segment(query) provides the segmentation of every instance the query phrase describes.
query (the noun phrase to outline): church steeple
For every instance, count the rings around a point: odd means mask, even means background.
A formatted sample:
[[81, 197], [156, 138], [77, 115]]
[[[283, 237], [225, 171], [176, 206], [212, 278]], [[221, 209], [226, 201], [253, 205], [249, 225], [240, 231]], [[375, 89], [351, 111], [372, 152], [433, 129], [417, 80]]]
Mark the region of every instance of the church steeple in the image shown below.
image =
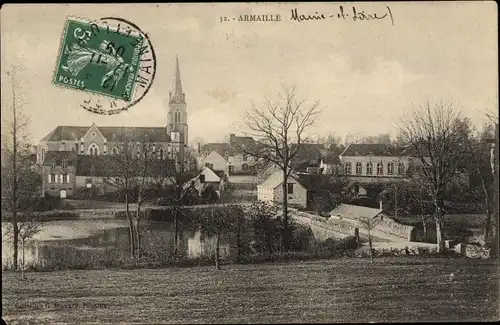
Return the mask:
[[167, 119], [167, 130], [169, 133], [174, 132], [180, 132], [180, 138], [186, 147], [188, 143], [188, 135], [187, 112], [186, 108], [187, 106], [185, 99], [185, 93], [183, 92], [180, 74], [179, 61], [178, 56], [176, 56], [175, 65], [173, 85], [170, 91], [169, 95]]
[[185, 95], [182, 90], [182, 86], [180, 72], [178, 56], [176, 56], [176, 61], [174, 78], [172, 90], [170, 93], [170, 96], [169, 101], [172, 103], [185, 103]]

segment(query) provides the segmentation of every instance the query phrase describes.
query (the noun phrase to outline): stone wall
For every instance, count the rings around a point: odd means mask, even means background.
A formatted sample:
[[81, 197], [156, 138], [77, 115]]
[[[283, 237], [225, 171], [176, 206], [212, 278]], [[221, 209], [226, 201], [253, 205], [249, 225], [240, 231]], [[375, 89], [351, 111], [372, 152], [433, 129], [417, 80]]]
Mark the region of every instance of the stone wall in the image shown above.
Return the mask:
[[469, 258], [477, 258], [486, 259], [490, 258], [490, 250], [477, 245], [460, 243], [455, 246], [454, 250], [458, 253]]
[[[437, 247], [421, 247], [417, 246], [415, 247], [395, 248], [391, 247], [383, 248], [374, 248], [373, 251], [375, 257], [390, 256], [406, 256], [433, 255], [437, 254]], [[352, 253], [355, 257], [370, 257], [369, 247], [366, 246], [361, 249], [357, 250]]]
[[299, 211], [295, 209], [288, 209], [291, 211], [291, 215], [308, 219], [308, 224], [315, 235], [315, 238], [320, 239], [324, 239], [333, 237], [336, 238], [344, 238], [347, 236], [351, 236], [355, 235], [355, 230], [356, 226], [346, 221], [331, 221], [327, 218], [311, 214]]
[[377, 218], [374, 229], [392, 235], [404, 238], [410, 241], [415, 241], [416, 231], [414, 226], [412, 226], [401, 224], [390, 218], [385, 216], [381, 219]]

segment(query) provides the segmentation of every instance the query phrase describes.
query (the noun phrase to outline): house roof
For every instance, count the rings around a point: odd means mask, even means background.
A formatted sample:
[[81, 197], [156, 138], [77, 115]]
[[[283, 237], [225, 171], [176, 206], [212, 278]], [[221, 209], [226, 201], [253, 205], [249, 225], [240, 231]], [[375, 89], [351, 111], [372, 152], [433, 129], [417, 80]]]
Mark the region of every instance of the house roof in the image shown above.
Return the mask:
[[59, 166], [63, 160], [67, 161], [69, 166], [74, 166], [76, 165], [78, 156], [76, 152], [70, 151], [50, 151], [46, 152], [44, 160], [42, 165], [45, 166], [50, 166], [54, 163]]
[[[271, 188], [273, 189], [282, 184], [283, 180], [283, 171], [281, 170], [276, 170], [275, 172], [270, 175], [267, 179], [262, 182], [262, 183], [258, 185], [265, 188]], [[304, 186], [299, 182], [297, 173], [292, 172], [293, 173], [289, 176], [294, 179], [302, 186]]]
[[[299, 162], [306, 161], [312, 162], [312, 161], [316, 162], [320, 159], [322, 155], [321, 151], [326, 149], [323, 144], [317, 144], [301, 143], [299, 146], [295, 156], [291, 159], [295, 162]], [[296, 150], [298, 144], [293, 144], [290, 146], [291, 150]]]
[[[120, 171], [116, 171], [115, 166], [121, 165], [121, 163], [116, 156], [99, 156], [79, 155], [77, 160], [76, 169], [76, 176], [93, 176], [100, 177], [109, 176], [107, 177], [116, 176], [121, 176]], [[150, 177], [161, 176], [165, 176], [169, 174], [174, 170], [173, 165], [173, 161], [169, 160], [161, 160], [159, 159], [150, 161], [147, 169], [146, 176]]]
[[341, 156], [400, 156], [403, 150], [403, 148], [393, 146], [384, 144], [349, 144], [345, 149], [340, 155]]
[[226, 175], [224, 171], [220, 170], [213, 170], [212, 168], [212, 170], [219, 178], [224, 179]]
[[330, 212], [330, 215], [335, 216], [340, 216], [344, 218], [355, 219], [359, 219], [360, 217], [369, 218], [373, 218], [382, 213], [382, 210], [378, 209], [365, 207], [361, 206], [346, 204], [342, 204]]
[[207, 143], [201, 147], [201, 151], [202, 153], [215, 151], [216, 152], [222, 157], [226, 157], [226, 153], [229, 153], [229, 144], [225, 143]]
[[212, 169], [208, 167], [204, 167], [200, 173], [199, 173], [197, 177], [202, 174], [206, 175], [213, 174], [211, 175], [215, 178], [219, 178], [218, 179], [219, 182], [221, 179], [221, 177]]
[[[102, 127], [97, 127], [99, 131], [103, 134], [107, 141], [119, 141], [123, 135], [128, 139], [147, 137], [150, 142], [169, 142], [170, 138], [167, 133], [166, 128], [162, 127], [114, 127], [104, 126]], [[41, 140], [43, 141], [79, 141], [87, 132], [90, 128], [90, 126], [58, 126]]]
[[340, 194], [343, 189], [343, 187], [341, 183], [335, 181], [331, 176], [318, 174], [308, 173], [299, 173], [297, 179], [300, 184], [305, 188], [310, 191], [317, 191], [326, 190], [333, 194]]

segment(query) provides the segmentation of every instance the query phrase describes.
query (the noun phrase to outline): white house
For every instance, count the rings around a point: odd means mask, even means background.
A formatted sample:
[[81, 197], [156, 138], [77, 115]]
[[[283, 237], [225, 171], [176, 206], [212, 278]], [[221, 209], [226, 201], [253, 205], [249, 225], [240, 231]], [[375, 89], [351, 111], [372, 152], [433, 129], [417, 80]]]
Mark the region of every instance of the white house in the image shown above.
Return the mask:
[[230, 134], [229, 143], [209, 143], [198, 147], [198, 159], [197, 159], [199, 166], [206, 166], [215, 170], [219, 170], [223, 171], [229, 175], [238, 174], [249, 174], [253, 173], [254, 164], [258, 161], [252, 156], [244, 152], [249, 149], [250, 149], [256, 144], [252, 137], [243, 137]]
[[220, 198], [220, 193], [224, 191], [225, 183], [226, 181], [224, 172], [217, 172], [208, 167], [203, 167], [201, 172], [194, 178], [184, 184], [184, 189], [190, 186], [194, 186], [200, 196], [204, 194], [202, 193], [210, 186], [214, 188]]
[[391, 182], [407, 178], [407, 172], [410, 166], [417, 168], [421, 166], [420, 160], [412, 156], [403, 148], [398, 148], [393, 146], [381, 144], [351, 144], [339, 155], [343, 173], [348, 176], [351, 180], [362, 183], [381, 182]]
[[207, 148], [202, 155], [197, 156], [197, 162], [199, 167], [208, 167], [216, 171], [222, 171], [228, 174], [228, 163], [227, 158], [220, 154], [219, 151], [214, 149], [210, 150]]
[[[257, 186], [257, 193], [259, 201], [267, 202], [273, 204], [280, 204], [283, 199], [283, 173], [281, 170], [277, 170], [267, 178], [264, 182]], [[305, 208], [307, 207], [307, 194], [308, 192], [305, 186], [300, 183], [297, 175], [293, 174], [288, 178], [287, 187], [287, 194], [289, 206], [295, 206]]]

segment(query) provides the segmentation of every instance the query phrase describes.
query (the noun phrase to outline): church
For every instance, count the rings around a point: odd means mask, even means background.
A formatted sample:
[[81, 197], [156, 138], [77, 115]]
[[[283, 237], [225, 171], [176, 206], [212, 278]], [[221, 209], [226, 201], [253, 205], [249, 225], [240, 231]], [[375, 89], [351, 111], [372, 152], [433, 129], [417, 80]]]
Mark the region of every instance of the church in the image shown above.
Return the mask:
[[188, 142], [187, 106], [185, 94], [183, 91], [178, 57], [176, 57], [173, 87], [169, 93], [168, 110], [165, 127], [131, 127], [99, 126], [94, 123], [90, 126], [56, 126], [51, 132], [41, 139], [37, 147], [37, 164], [42, 166], [42, 192], [51, 196], [71, 197], [75, 190], [82, 187], [91, 187], [103, 183], [104, 170], [100, 170], [98, 162], [104, 156], [110, 156], [119, 154], [124, 141], [137, 141], [137, 139], [147, 139], [147, 143], [155, 154], [159, 164], [165, 165], [169, 162], [174, 162], [178, 167], [181, 162], [189, 164], [187, 160]]

